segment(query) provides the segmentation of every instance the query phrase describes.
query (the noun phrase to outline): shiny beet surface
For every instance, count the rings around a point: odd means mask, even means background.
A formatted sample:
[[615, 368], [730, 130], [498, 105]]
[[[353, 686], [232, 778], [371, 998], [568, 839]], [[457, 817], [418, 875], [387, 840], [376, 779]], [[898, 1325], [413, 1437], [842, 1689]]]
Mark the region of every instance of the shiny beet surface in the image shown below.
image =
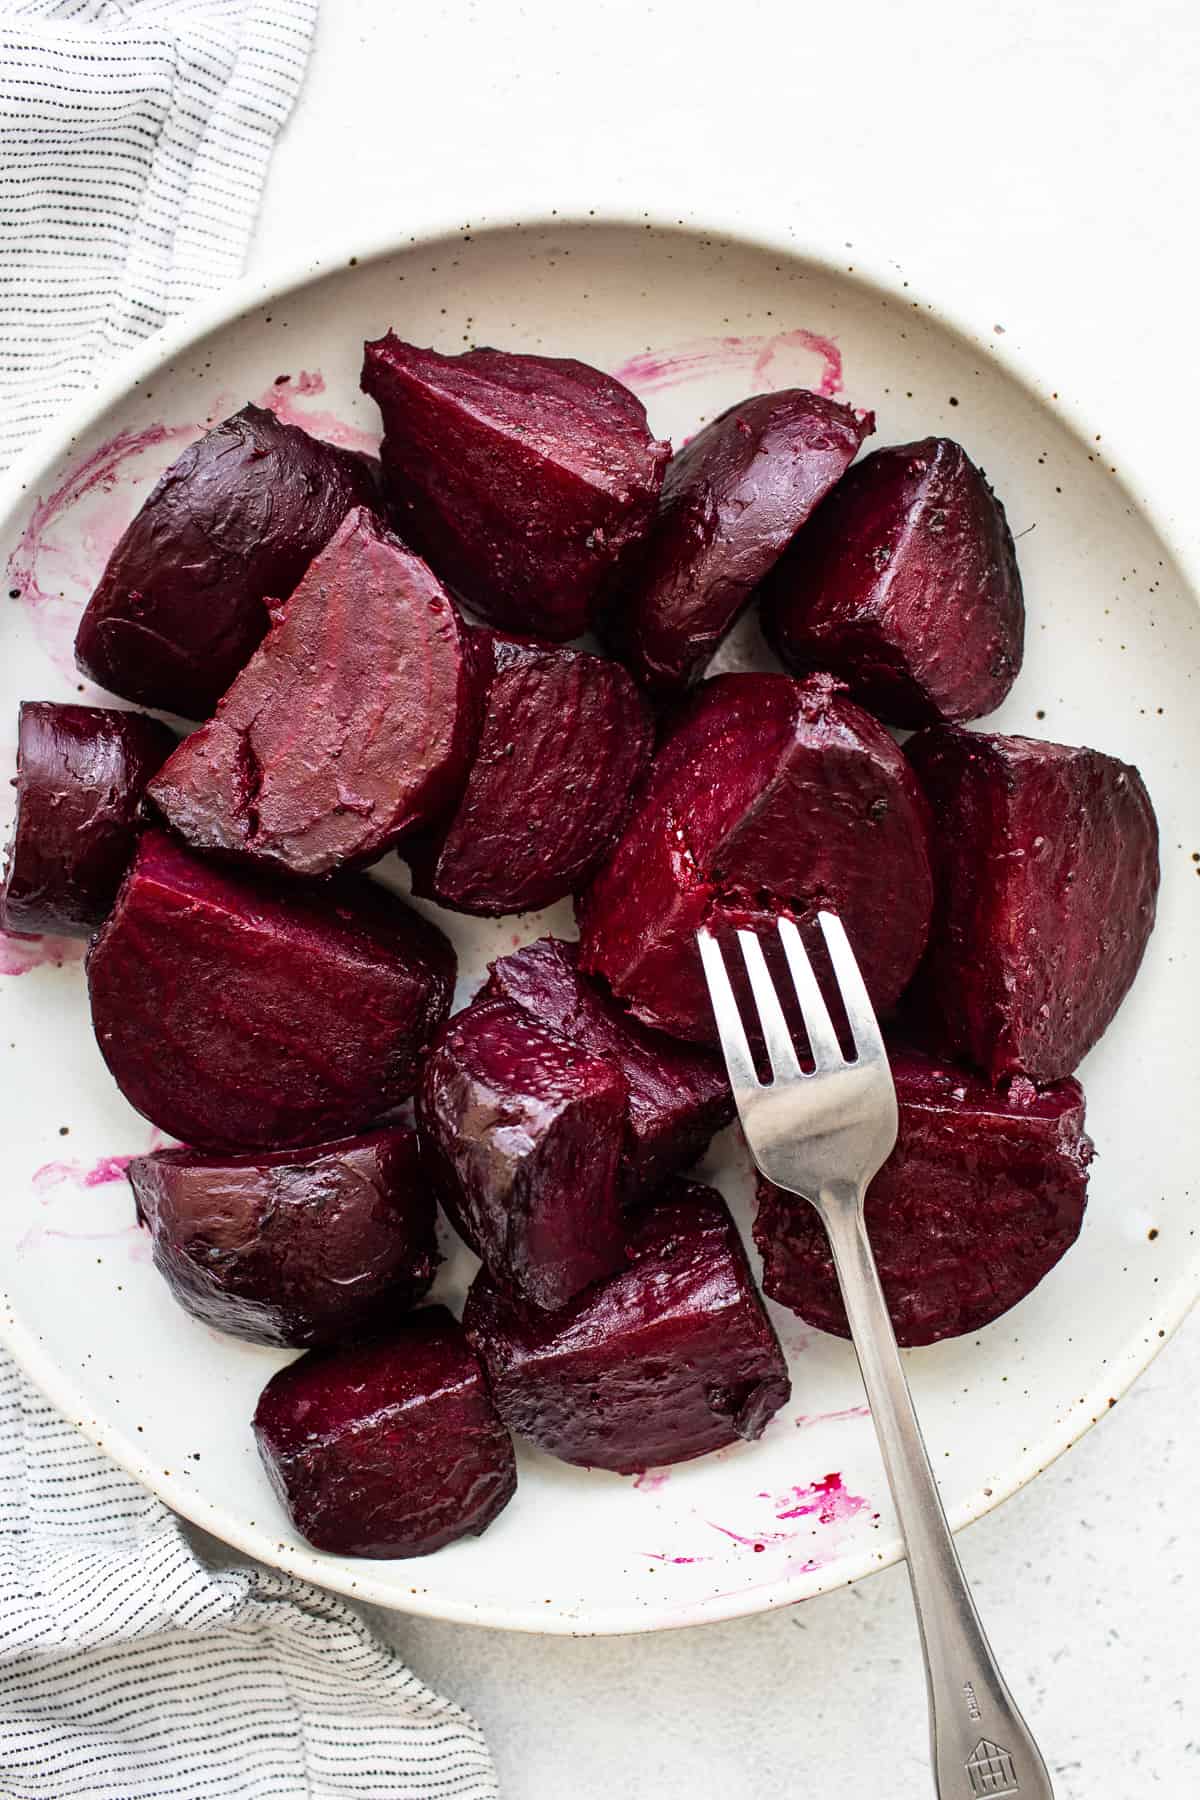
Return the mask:
[[650, 437], [643, 405], [615, 379], [578, 361], [477, 349], [453, 357], [408, 344], [391, 335], [366, 345], [362, 384], [382, 410], [385, 436], [382, 454], [386, 490], [401, 534], [477, 612], [501, 627], [558, 641], [576, 637], [588, 627], [606, 583], [650, 527], [670, 447]]
[[174, 828], [196, 848], [224, 853], [297, 875], [318, 876], [378, 858], [405, 831], [426, 824], [452, 803], [465, 776], [476, 725], [476, 692], [467, 626], [432, 572], [365, 508], [355, 508], [316, 557], [211, 719], [183, 742], [153, 783], [150, 795]]
[[494, 916], [537, 909], [565, 896], [583, 884], [621, 830], [635, 789], [649, 766], [653, 734], [648, 710], [629, 674], [613, 662], [577, 650], [479, 631], [474, 636], [483, 710], [481, 730], [464, 790], [452, 815], [434, 833], [403, 850], [413, 868], [414, 891], [457, 911]]
[[286, 600], [314, 555], [325, 545], [351, 505], [376, 503], [375, 478], [366, 459], [313, 438], [258, 407], [247, 406], [188, 447], [158, 482], [122, 536], [83, 615], [75, 642], [78, 666], [98, 684], [135, 701], [193, 718], [207, 718], [268, 629], [267, 600]]
[[784, 549], [844, 473], [874, 425], [873, 417], [809, 391], [792, 389], [753, 396], [728, 409], [697, 434], [668, 464], [659, 511], [645, 557], [629, 595], [615, 604], [611, 632], [640, 680], [656, 692], [680, 690], [698, 675]]
[[800, 674], [819, 668], [845, 680], [852, 697], [896, 727], [980, 717], [999, 706], [1022, 667], [1025, 606], [1013, 541], [1003, 507], [961, 446], [947, 439], [935, 438], [875, 451], [851, 470], [773, 571], [763, 591], [763, 628], [786, 666]]
[[442, 934], [375, 883], [350, 876], [318, 888], [281, 890], [201, 860], [159, 832], [144, 835], [114, 908], [89, 953], [88, 972], [94, 1027], [103, 1056], [126, 1098], [165, 1132], [197, 1146], [239, 1149], [284, 1147], [358, 1130], [412, 1092], [419, 1059], [447, 1014], [456, 970], [453, 950]]
[[0, 904], [0, 927], [8, 931], [89, 937], [110, 909], [134, 850], [146, 783], [175, 746], [174, 734], [157, 721], [138, 713], [51, 702], [23, 702], [19, 708], [15, 821]]
[[440, 1306], [414, 1312], [387, 1341], [342, 1350], [309, 1352], [278, 1372], [265, 1386], [254, 1417], [254, 1432], [269, 1479], [297, 1530], [316, 1548], [334, 1553], [383, 1559], [426, 1555], [466, 1535], [480, 1535], [510, 1501], [517, 1484], [512, 1444], [494, 1409], [479, 1363], [452, 1316]]
[[581, 969], [604, 979], [641, 1022], [681, 1037], [706, 1042], [716, 1035], [695, 939], [697, 928], [763, 924], [784, 913], [802, 922], [825, 906], [841, 913], [878, 1010], [891, 1009], [908, 982], [926, 943], [932, 897], [927, 807], [906, 760], [882, 726], [839, 693], [839, 683], [820, 675], [799, 683], [780, 675], [734, 674], [702, 683], [668, 734], [621, 840], [580, 899]]
[[735, 1109], [722, 1061], [715, 1052], [683, 1043], [643, 1027], [578, 970], [578, 944], [545, 937], [493, 963], [483, 997], [502, 998], [518, 1005], [537, 1023], [552, 1028], [588, 1054], [610, 1061], [624, 1077], [628, 1093], [620, 1182], [626, 1199], [659, 1185], [667, 1177], [689, 1166], [703, 1153], [714, 1133], [732, 1121]]
[[[897, 1147], [868, 1190], [865, 1219], [898, 1340], [903, 1345], [920, 1345], [978, 1330], [1016, 1304], [1037, 1285], [1077, 1238], [1084, 1214], [1092, 1146], [1084, 1131], [1084, 1096], [1077, 1082], [1067, 1079], [1041, 1091], [1020, 1076], [1005, 1089], [993, 1089], [978, 1076], [908, 1051], [891, 1059], [901, 1117]], [[764, 1290], [813, 1325], [846, 1337], [849, 1332], [825, 1233], [812, 1206], [760, 1180], [755, 1239], [764, 1257]]]
[[497, 1408], [508, 1427], [562, 1460], [626, 1473], [693, 1458], [743, 1439], [756, 1439], [791, 1392], [785, 1360], [756, 1290], [736, 1228], [719, 1194], [698, 1184], [676, 1181], [629, 1220], [629, 1268], [586, 1291], [560, 1310], [539, 1316], [508, 1299], [482, 1271], [469, 1292], [464, 1319], [467, 1334], [486, 1365]]
[[624, 1079], [612, 1064], [589, 1054], [504, 1000], [479, 1001], [453, 1017], [443, 1030], [425, 1066], [418, 1095], [418, 1121], [439, 1179], [441, 1196], [453, 1223], [501, 1285], [537, 1307], [554, 1307], [622, 1263], [624, 1229], [616, 1175], [624, 1137], [626, 1094]]
[[937, 899], [928, 955], [913, 993], [932, 1020], [939, 1043], [977, 1064], [995, 1082], [1019, 1071], [1042, 1083], [1069, 1075], [1106, 1030], [1135, 977], [1153, 925], [1159, 877], [1158, 834], [1154, 812], [1138, 770], [1098, 752], [1025, 738], [942, 727], [922, 732], [910, 740], [906, 750], [932, 804]]
[[437, 1267], [436, 1206], [413, 1130], [398, 1126], [309, 1148], [224, 1158], [187, 1149], [164, 1150], [132, 1160], [127, 1170], [140, 1218], [151, 1230], [156, 1264], [184, 1309], [219, 1330], [259, 1343], [302, 1347], [342, 1342], [386, 1326], [426, 1295]]

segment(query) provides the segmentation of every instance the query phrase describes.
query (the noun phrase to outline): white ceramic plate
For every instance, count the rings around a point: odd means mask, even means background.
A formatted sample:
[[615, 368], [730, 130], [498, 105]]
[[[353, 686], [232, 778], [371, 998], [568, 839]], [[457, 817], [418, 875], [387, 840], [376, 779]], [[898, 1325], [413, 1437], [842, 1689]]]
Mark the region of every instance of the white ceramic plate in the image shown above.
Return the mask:
[[[1031, 1478], [1114, 1402], [1183, 1315], [1200, 1284], [1191, 1195], [1200, 986], [1193, 920], [1200, 886], [1197, 602], [1163, 540], [1089, 433], [1068, 427], [1050, 398], [1008, 362], [989, 321], [978, 337], [942, 321], [894, 280], [869, 278], [788, 246], [631, 223], [556, 222], [447, 231], [240, 294], [201, 323], [145, 350], [13, 473], [0, 524], [5, 556], [0, 762], [11, 767], [19, 698], [106, 698], [76, 677], [69, 655], [76, 617], [113, 541], [159, 471], [197, 431], [252, 398], [345, 443], [373, 442], [375, 409], [357, 390], [362, 340], [388, 328], [451, 351], [475, 342], [576, 356], [623, 374], [647, 402], [654, 429], [677, 440], [741, 395], [775, 385], [821, 385], [878, 414], [877, 444], [942, 432], [959, 437], [992, 478], [1018, 536], [1029, 611], [1027, 667], [993, 725], [1096, 746], [1139, 764], [1162, 821], [1164, 878], [1159, 925], [1133, 996], [1082, 1072], [1098, 1154], [1082, 1239], [1031, 1297], [978, 1336], [909, 1354], [909, 1371], [953, 1525], [975, 1518]], [[899, 1540], [850, 1348], [773, 1309], [793, 1370], [794, 1396], [758, 1442], [636, 1480], [583, 1471], [522, 1451], [518, 1497], [487, 1534], [416, 1562], [362, 1563], [312, 1553], [286, 1525], [260, 1471], [248, 1423], [260, 1386], [284, 1356], [218, 1336], [177, 1309], [151, 1265], [119, 1167], [108, 1160], [148, 1149], [155, 1135], [118, 1095], [93, 1043], [77, 946], [57, 968], [55, 946], [5, 944], [0, 985], [3, 1336], [45, 1391], [113, 1456], [188, 1518], [258, 1557], [364, 1599], [440, 1617], [542, 1631], [612, 1632], [677, 1626], [793, 1602], [894, 1560]], [[475, 988], [487, 958], [570, 921], [564, 909], [489, 925], [443, 915], [461, 955], [460, 1002]], [[729, 1132], [705, 1163], [748, 1226], [747, 1158]], [[725, 667], [768, 660], [749, 625], [721, 656]], [[438, 1289], [459, 1298], [471, 1261], [460, 1251]]]

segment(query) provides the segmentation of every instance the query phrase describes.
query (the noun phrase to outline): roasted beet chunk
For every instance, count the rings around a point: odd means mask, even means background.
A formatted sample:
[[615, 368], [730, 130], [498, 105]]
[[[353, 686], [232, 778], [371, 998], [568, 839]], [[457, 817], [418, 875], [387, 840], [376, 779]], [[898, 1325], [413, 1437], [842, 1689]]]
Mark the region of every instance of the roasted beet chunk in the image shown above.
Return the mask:
[[817, 675], [802, 684], [780, 675], [724, 675], [701, 685], [667, 737], [622, 838], [580, 901], [581, 969], [601, 976], [644, 1024], [701, 1042], [716, 1035], [695, 939], [699, 926], [754, 925], [782, 913], [803, 922], [825, 907], [841, 913], [879, 1011], [890, 1009], [912, 975], [926, 942], [932, 895], [926, 808], [911, 770], [882, 725], [842, 697], [831, 678]]
[[453, 801], [462, 783], [475, 727], [476, 700], [468, 633], [451, 600], [431, 572], [366, 510], [355, 508], [316, 557], [264, 640], [219, 705], [215, 716], [182, 743], [151, 787], [152, 798], [174, 827], [197, 848], [228, 853], [297, 875], [316, 876], [379, 857], [404, 831], [427, 823]]
[[480, 630], [475, 636], [475, 656], [485, 700], [481, 732], [465, 789], [453, 815], [431, 836], [404, 851], [413, 868], [414, 891], [458, 911], [494, 916], [536, 909], [563, 897], [581, 886], [619, 833], [650, 758], [652, 730], [649, 714], [628, 672], [608, 660], [572, 649], [523, 641]]
[[546, 937], [494, 963], [484, 995], [518, 1004], [533, 1020], [556, 1031], [590, 1055], [606, 1059], [619, 1070], [627, 1086], [627, 1104], [620, 1184], [626, 1197], [657, 1186], [670, 1175], [687, 1167], [703, 1153], [714, 1133], [731, 1121], [734, 1106], [722, 1061], [714, 1052], [684, 1044], [642, 1026], [578, 971], [578, 944]]
[[89, 936], [107, 915], [134, 850], [146, 783], [175, 746], [175, 735], [159, 722], [137, 713], [48, 702], [23, 702], [19, 711], [17, 763], [17, 809], [0, 906], [0, 927], [13, 932]]
[[412, 1092], [420, 1057], [445, 1018], [454, 982], [455, 954], [442, 934], [373, 882], [351, 876], [310, 891], [277, 889], [202, 861], [159, 832], [144, 835], [114, 908], [87, 959], [93, 1021], [101, 1051], [126, 1099], [163, 1130], [189, 1143], [215, 1148], [287, 1147], [359, 1129]]
[[720, 642], [794, 535], [846, 470], [875, 423], [871, 414], [857, 416], [849, 407], [805, 390], [786, 390], [752, 397], [727, 410], [692, 439], [667, 467], [658, 517], [631, 597], [619, 603], [609, 627], [639, 678], [655, 691], [679, 690], [700, 674]]
[[510, 1501], [517, 1484], [512, 1444], [495, 1411], [478, 1361], [451, 1315], [440, 1306], [415, 1312], [388, 1341], [344, 1350], [310, 1352], [277, 1373], [263, 1390], [254, 1418], [255, 1437], [270, 1481], [297, 1530], [319, 1550], [382, 1559], [426, 1555], [466, 1535], [480, 1535]]
[[[1040, 1092], [1022, 1076], [1002, 1091], [961, 1070], [910, 1052], [892, 1057], [900, 1120], [897, 1147], [869, 1188], [865, 1211], [870, 1238], [899, 1343], [918, 1346], [979, 1329], [1012, 1307], [1038, 1284], [1074, 1241], [1082, 1224], [1092, 1146], [1084, 1131], [1084, 1096], [1077, 1082], [1068, 1079]], [[820, 1329], [850, 1335], [826, 1237], [814, 1208], [760, 1180], [755, 1238], [763, 1257], [766, 1292]]]
[[1157, 824], [1138, 770], [1098, 752], [1014, 736], [972, 733], [946, 726], [919, 733], [907, 750], [932, 804], [938, 894], [928, 956], [914, 993], [935, 1023], [935, 1036], [951, 1051], [965, 1055], [997, 1082], [1018, 1071], [1046, 1083], [1070, 1074], [1107, 1028], [1136, 975], [1155, 917], [1159, 873]]
[[186, 1149], [160, 1151], [131, 1161], [128, 1172], [140, 1218], [151, 1231], [156, 1265], [185, 1309], [209, 1325], [255, 1342], [302, 1347], [340, 1342], [391, 1323], [427, 1293], [437, 1265], [434, 1192], [423, 1171], [416, 1133], [400, 1126], [305, 1149], [224, 1158]]
[[876, 451], [851, 470], [779, 563], [764, 588], [763, 620], [767, 635], [785, 664], [797, 673], [820, 668], [843, 678], [853, 697], [895, 726], [912, 726], [978, 717], [998, 707], [1021, 669], [1025, 611], [1014, 546], [1002, 505], [961, 446], [938, 438]]
[[651, 438], [642, 404], [615, 379], [577, 361], [476, 349], [455, 357], [412, 346], [391, 335], [366, 346], [362, 385], [381, 407], [385, 432], [383, 459], [385, 482], [401, 533], [478, 612], [497, 625], [559, 641], [577, 636], [588, 627], [605, 583], [650, 527], [670, 447]]
[[627, 1248], [631, 1266], [552, 1313], [536, 1315], [507, 1298], [484, 1271], [471, 1287], [463, 1322], [468, 1335], [485, 1364], [500, 1416], [511, 1429], [564, 1461], [625, 1472], [691, 1459], [741, 1439], [756, 1439], [790, 1394], [784, 1355], [757, 1294], [735, 1226], [720, 1195], [698, 1184], [677, 1181], [630, 1220]]
[[425, 1067], [418, 1097], [418, 1119], [439, 1175], [441, 1195], [452, 1221], [501, 1285], [538, 1307], [557, 1307], [589, 1283], [621, 1266], [623, 1231], [616, 1174], [623, 1140], [626, 1093], [624, 1079], [610, 1063], [585, 1053], [556, 1032], [534, 1023], [521, 1009], [501, 1000], [478, 1002], [448, 1021]]
[[78, 667], [101, 685], [133, 700], [193, 718], [207, 717], [266, 632], [269, 621], [266, 601], [287, 599], [315, 553], [325, 545], [351, 505], [373, 503], [376, 485], [367, 460], [315, 439], [254, 406], [247, 406], [190, 446], [162, 476], [116, 546], [81, 621], [76, 641]]

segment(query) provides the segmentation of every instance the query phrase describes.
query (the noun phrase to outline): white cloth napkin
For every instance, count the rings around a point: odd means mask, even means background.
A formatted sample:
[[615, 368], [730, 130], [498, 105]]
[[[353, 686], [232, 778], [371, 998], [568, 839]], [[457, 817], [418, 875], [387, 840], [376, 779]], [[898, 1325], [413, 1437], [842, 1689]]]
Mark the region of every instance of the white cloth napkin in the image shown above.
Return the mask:
[[[307, 1584], [230, 1558], [209, 1562], [174, 1515], [93, 1449], [37, 1395], [0, 1351], [0, 1796], [8, 1800], [304, 1800], [367, 1795], [392, 1800], [495, 1800], [496, 1777], [479, 1729], [459, 1708], [433, 1694], [378, 1641], [349, 1606]], [[312, 0], [0, 0], [0, 467], [87, 382], [96, 362], [130, 345], [240, 271], [273, 141], [303, 78], [317, 8]]]

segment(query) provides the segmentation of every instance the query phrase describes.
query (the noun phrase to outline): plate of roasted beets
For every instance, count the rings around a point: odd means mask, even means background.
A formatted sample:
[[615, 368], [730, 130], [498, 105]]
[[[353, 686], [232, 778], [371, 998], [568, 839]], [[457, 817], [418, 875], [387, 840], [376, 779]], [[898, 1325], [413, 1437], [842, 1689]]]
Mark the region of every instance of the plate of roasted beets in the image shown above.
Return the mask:
[[973, 337], [895, 287], [778, 246], [638, 225], [557, 222], [428, 236], [252, 293], [128, 366], [11, 477], [4, 518], [3, 744], [10, 774], [0, 949], [4, 1338], [66, 1414], [187, 1517], [266, 1560], [364, 1598], [454, 1619], [564, 1632], [661, 1628], [792, 1602], [894, 1559], [899, 1544], [822, 1228], [806, 1205], [757, 1181], [736, 1127], [696, 949], [696, 933], [840, 914], [887, 1032], [900, 1106], [900, 1139], [867, 1204], [874, 1249], [952, 1522], [965, 1523], [1030, 1479], [1121, 1395], [1196, 1294], [1191, 1080], [1200, 1018], [1192, 917], [1199, 866], [1196, 596], [1101, 439], [1072, 425], [1004, 352], [1000, 326]]

